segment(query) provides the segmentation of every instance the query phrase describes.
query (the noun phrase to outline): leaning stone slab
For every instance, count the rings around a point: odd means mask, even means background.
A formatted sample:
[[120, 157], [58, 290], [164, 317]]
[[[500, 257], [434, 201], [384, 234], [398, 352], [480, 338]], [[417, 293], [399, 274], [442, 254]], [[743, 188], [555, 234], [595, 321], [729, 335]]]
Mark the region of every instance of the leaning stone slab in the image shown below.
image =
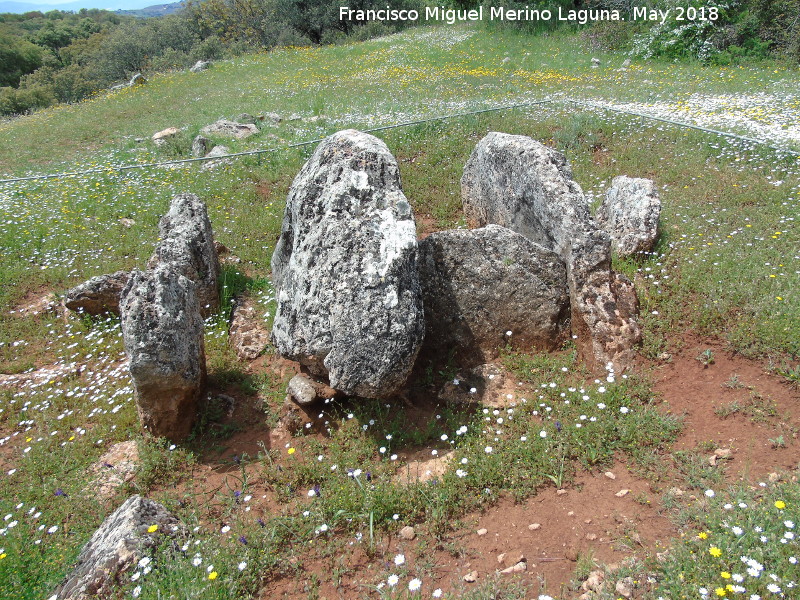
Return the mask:
[[258, 129], [256, 125], [248, 123], [240, 123], [222, 119], [212, 124], [204, 127], [199, 131], [205, 135], [214, 135], [232, 137], [236, 139], [244, 139], [258, 133]]
[[388, 397], [397, 391], [408, 377], [424, 336], [424, 318], [417, 268], [417, 249], [415, 225], [410, 206], [401, 189], [398, 164], [383, 142], [372, 136], [349, 129], [326, 138], [296, 176], [288, 195], [281, 234], [271, 262], [278, 303], [271, 339], [281, 354], [306, 366], [313, 375], [328, 377], [331, 386], [347, 394], [365, 397]]
[[64, 305], [72, 311], [80, 311], [92, 315], [99, 315], [105, 313], [119, 314], [119, 303], [121, 294], [129, 278], [129, 272], [123, 271], [118, 271], [114, 273], [97, 276], [65, 292]]
[[158, 264], [174, 263], [180, 273], [197, 284], [197, 292], [203, 316], [207, 316], [219, 308], [218, 274], [220, 269], [218, 256], [214, 244], [213, 232], [205, 204], [199, 197], [193, 194], [179, 194], [172, 199], [169, 211], [159, 222], [160, 240], [148, 264], [149, 269]]
[[657, 240], [661, 207], [660, 197], [653, 181], [642, 178], [631, 178], [624, 175], [613, 178], [611, 187], [607, 190], [603, 201], [596, 215], [597, 222], [611, 235], [612, 246], [619, 256], [623, 258], [651, 251]]
[[593, 366], [605, 366], [608, 362], [623, 369], [631, 364], [634, 356], [633, 346], [640, 340], [640, 331], [636, 319], [636, 310], [628, 281], [611, 271], [610, 236], [598, 228], [590, 213], [580, 186], [573, 180], [571, 170], [564, 155], [527, 137], [491, 132], [478, 143], [466, 165], [461, 184], [465, 217], [480, 226], [490, 223], [502, 225], [559, 254], [566, 264], [571, 307], [571, 323], [573, 334], [577, 335], [578, 348], [584, 360]]
[[173, 535], [182, 528], [179, 520], [162, 505], [154, 501], [136, 495], [129, 498], [112, 514], [106, 519], [80, 552], [74, 569], [54, 592], [53, 596], [59, 600], [85, 600], [97, 598], [111, 598], [118, 589], [117, 579], [161, 543], [165, 535]]
[[419, 272], [423, 295], [426, 324], [426, 333], [422, 355], [445, 358], [457, 358], [462, 365], [468, 367], [487, 362], [497, 356], [499, 348], [509, 344], [516, 348], [552, 350], [557, 348], [568, 338], [569, 300], [564, 262], [559, 255], [502, 226], [491, 224], [475, 230], [452, 230], [433, 233], [419, 243]]
[[129, 369], [133, 380], [137, 408], [142, 426], [153, 435], [177, 441], [186, 437], [191, 431], [199, 400], [205, 388], [206, 370], [204, 351], [203, 324], [195, 283], [181, 274], [175, 263], [165, 263], [145, 272], [134, 270], [124, 291], [120, 308], [124, 347], [130, 359]]

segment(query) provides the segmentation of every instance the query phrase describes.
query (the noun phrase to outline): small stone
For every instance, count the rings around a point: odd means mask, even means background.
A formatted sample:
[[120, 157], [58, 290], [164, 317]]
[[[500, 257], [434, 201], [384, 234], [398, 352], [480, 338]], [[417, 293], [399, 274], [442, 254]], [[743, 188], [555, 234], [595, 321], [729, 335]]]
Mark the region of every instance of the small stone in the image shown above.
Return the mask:
[[571, 517], [575, 516], [575, 512], [573, 511], [569, 511], [567, 514], [567, 516]]
[[681, 489], [677, 487], [673, 487], [668, 490], [668, 493], [672, 496], [677, 497], [681, 497], [683, 496], [685, 492]]
[[528, 529], [531, 531], [535, 531], [540, 529], [541, 528], [541, 524], [539, 523], [533, 523], [528, 525]]
[[162, 146], [166, 144], [168, 140], [173, 138], [177, 136], [180, 131], [177, 127], [170, 127], [156, 133], [152, 135], [152, 140], [156, 146]]
[[631, 491], [628, 489], [623, 489], [621, 490], [615, 494], [615, 496], [620, 498], [626, 496]]
[[592, 519], [587, 519], [583, 522], [586, 524], [590, 524], [592, 523]]
[[657, 357], [659, 361], [666, 362], [670, 361], [672, 359], [672, 355], [671, 354], [666, 352], [662, 352]]
[[777, 472], [773, 472], [768, 475], [768, 480], [773, 483], [777, 482], [780, 480], [780, 476]]
[[596, 570], [591, 572], [581, 586], [584, 591], [589, 592], [601, 592], [604, 586], [605, 578], [604, 571]]
[[633, 579], [630, 577], [625, 577], [625, 578], [617, 582], [615, 588], [617, 593], [626, 598], [631, 598], [633, 594]]
[[587, 535], [586, 533], [585, 539], [589, 541], [593, 541], [597, 540], [598, 536], [596, 534], [592, 533], [588, 533]]
[[615, 480], [616, 478], [616, 476], [613, 472], [609, 471], [608, 471], [604, 473], [604, 475], [605, 477], [611, 480]]
[[527, 570], [527, 562], [521, 561], [512, 566], [502, 570], [501, 573], [504, 574], [508, 574], [524, 572]]
[[720, 459], [728, 459], [732, 457], [732, 450], [729, 448], [719, 448], [714, 451], [715, 456]]
[[208, 69], [212, 62], [208, 61], [198, 60], [190, 69], [191, 72], [196, 73]]
[[406, 540], [415, 540], [416, 534], [414, 528], [410, 526], [406, 526], [401, 529], [399, 533], [400, 537]]
[[506, 554], [504, 553], [502, 553], [497, 556], [498, 565], [499, 564], [503, 564], [505, 560]]
[[486, 535], [488, 532], [489, 531], [485, 528], [482, 528], [476, 531], [477, 535], [482, 536]]
[[129, 228], [136, 224], [136, 221], [132, 219], [123, 217], [119, 219], [119, 223], [125, 228]]
[[477, 571], [472, 571], [463, 576], [463, 581], [464, 581], [468, 583], [473, 583], [477, 580], [478, 576], [478, 575]]
[[510, 57], [507, 56], [503, 58], [502, 63], [505, 64], [509, 63], [510, 61]]
[[567, 490], [561, 489], [560, 489], [555, 493], [559, 496], [561, 496], [567, 494]]

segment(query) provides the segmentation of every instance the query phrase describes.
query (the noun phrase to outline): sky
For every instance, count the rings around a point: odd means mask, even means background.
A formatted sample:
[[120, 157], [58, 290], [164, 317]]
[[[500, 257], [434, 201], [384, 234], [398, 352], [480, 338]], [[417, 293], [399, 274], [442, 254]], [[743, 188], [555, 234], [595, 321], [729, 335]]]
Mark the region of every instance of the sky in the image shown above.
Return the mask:
[[21, 13], [34, 10], [45, 12], [51, 10], [76, 11], [82, 8], [96, 8], [112, 10], [133, 10], [155, 5], [168, 3], [173, 0], [70, 0], [66, 1], [53, 0], [15, 1], [0, 0], [0, 13], [7, 12]]

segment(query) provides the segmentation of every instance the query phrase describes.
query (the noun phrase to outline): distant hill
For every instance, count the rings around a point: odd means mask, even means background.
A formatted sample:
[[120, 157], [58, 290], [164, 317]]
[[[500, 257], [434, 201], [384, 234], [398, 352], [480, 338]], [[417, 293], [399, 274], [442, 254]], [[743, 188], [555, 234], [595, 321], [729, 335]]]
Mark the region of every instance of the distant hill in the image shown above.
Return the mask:
[[142, 18], [155, 17], [171, 14], [177, 12], [183, 8], [183, 2], [174, 2], [176, 3], [162, 4], [149, 6], [141, 9], [131, 10], [117, 10], [116, 13], [128, 15]]
[[32, 11], [40, 11], [44, 13], [55, 10], [76, 12], [82, 8], [97, 8], [140, 17], [148, 17], [161, 16], [177, 12], [181, 7], [181, 2], [155, 5], [138, 8], [130, 8], [146, 4], [147, 0], [75, 0], [57, 4], [30, 2], [19, 2], [8, 0], [0, 0], [0, 13], [13, 13], [20, 14]]

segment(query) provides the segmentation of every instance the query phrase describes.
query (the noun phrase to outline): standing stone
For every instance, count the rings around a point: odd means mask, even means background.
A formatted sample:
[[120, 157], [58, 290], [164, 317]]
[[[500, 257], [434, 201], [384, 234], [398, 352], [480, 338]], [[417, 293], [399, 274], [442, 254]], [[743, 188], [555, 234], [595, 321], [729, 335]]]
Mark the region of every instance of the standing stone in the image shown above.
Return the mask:
[[619, 176], [614, 178], [596, 215], [597, 222], [610, 234], [613, 248], [621, 258], [651, 251], [657, 239], [661, 207], [659, 195], [654, 182], [648, 179]]
[[389, 397], [403, 385], [412, 367], [424, 335], [423, 307], [417, 272], [417, 249], [415, 225], [410, 206], [401, 189], [398, 164], [383, 142], [372, 136], [349, 129], [326, 138], [296, 176], [288, 195], [281, 234], [271, 261], [278, 304], [271, 340], [282, 355], [302, 363], [315, 375], [328, 377], [332, 387], [347, 394], [368, 397]]
[[207, 138], [201, 135], [197, 135], [192, 142], [191, 153], [193, 157], [204, 157], [214, 146], [213, 142]]
[[181, 529], [180, 521], [162, 505], [154, 501], [135, 495], [124, 502], [114, 513], [107, 517], [80, 552], [74, 569], [54, 592], [53, 596], [59, 600], [83, 600], [112, 597], [118, 588], [118, 578], [145, 556], [148, 551], [153, 552], [167, 535], [173, 535]]
[[205, 388], [206, 374], [202, 318], [196, 290], [198, 286], [182, 274], [175, 263], [162, 263], [147, 271], [133, 271], [121, 301], [121, 321], [125, 351], [130, 359], [129, 369], [133, 380], [138, 413], [143, 427], [154, 435], [176, 441], [185, 437], [190, 433], [200, 397]]
[[569, 303], [564, 262], [559, 255], [502, 226], [491, 224], [479, 229], [442, 231], [432, 234], [419, 243], [419, 274], [423, 293], [426, 327], [423, 355], [447, 359], [454, 350], [463, 366], [474, 366], [496, 358], [499, 349], [508, 343], [519, 349], [556, 349], [567, 338]]
[[143, 85], [147, 83], [147, 79], [140, 73], [136, 73], [131, 78], [128, 85], [131, 87], [139, 85]]
[[632, 286], [626, 278], [611, 271], [610, 237], [596, 226], [580, 187], [572, 178], [572, 173], [564, 155], [527, 137], [491, 132], [479, 142], [468, 160], [461, 183], [465, 217], [480, 226], [490, 223], [502, 225], [559, 254], [566, 264], [571, 308], [571, 324], [582, 358], [592, 366], [604, 366], [611, 362], [618, 370], [630, 366], [634, 356], [633, 346], [640, 340], [641, 334], [636, 318], [637, 308]]
[[149, 269], [158, 264], [174, 263], [179, 273], [196, 283], [201, 312], [205, 318], [219, 308], [218, 278], [220, 269], [218, 257], [214, 244], [213, 232], [205, 205], [195, 194], [180, 194], [173, 197], [168, 213], [162, 217], [159, 223], [160, 240], [148, 264]]
[[83, 283], [66, 291], [64, 297], [64, 306], [73, 311], [81, 311], [91, 315], [99, 315], [107, 312], [118, 315], [120, 298], [122, 292], [129, 278], [129, 273], [125, 271], [119, 271], [112, 274], [107, 274], [94, 277]]

